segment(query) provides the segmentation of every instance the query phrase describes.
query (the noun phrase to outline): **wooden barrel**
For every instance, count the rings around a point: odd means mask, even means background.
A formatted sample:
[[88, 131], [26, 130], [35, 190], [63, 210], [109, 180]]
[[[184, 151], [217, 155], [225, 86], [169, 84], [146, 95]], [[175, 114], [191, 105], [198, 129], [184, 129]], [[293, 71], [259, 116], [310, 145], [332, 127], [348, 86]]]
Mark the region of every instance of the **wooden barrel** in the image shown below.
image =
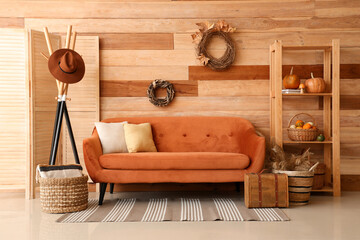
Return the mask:
[[273, 171], [276, 173], [284, 173], [288, 175], [289, 201], [290, 205], [305, 205], [309, 203], [311, 190], [312, 190], [313, 183], [314, 173], [313, 171], [309, 172], [310, 171], [282, 171], [278, 170], [280, 171]]
[[322, 189], [324, 185], [325, 181], [325, 173], [326, 165], [323, 163], [319, 163], [319, 164], [316, 168], [314, 172], [314, 176], [313, 187], [312, 189]]

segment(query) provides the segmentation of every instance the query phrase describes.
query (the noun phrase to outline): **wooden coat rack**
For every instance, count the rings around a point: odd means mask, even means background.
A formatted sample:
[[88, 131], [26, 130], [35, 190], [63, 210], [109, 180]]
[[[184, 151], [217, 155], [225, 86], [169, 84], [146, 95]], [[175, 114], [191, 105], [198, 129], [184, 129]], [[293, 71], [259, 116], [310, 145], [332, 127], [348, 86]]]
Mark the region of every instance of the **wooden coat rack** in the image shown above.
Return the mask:
[[[58, 96], [56, 98], [58, 102], [57, 107], [54, 126], [51, 149], [49, 161], [49, 165], [55, 165], [57, 152], [58, 148], [61, 129], [63, 116], [65, 116], [66, 121], [69, 135], [75, 160], [76, 164], [80, 164], [79, 158], [72, 129], [67, 107], [66, 104], [66, 100], [71, 100], [65, 96], [67, 96], [68, 88], [68, 83], [64, 83], [58, 80], [56, 80], [58, 92]], [[74, 50], [75, 46], [76, 38], [76, 32], [72, 33], [72, 27], [73, 26], [69, 25], [67, 31], [65, 48], [69, 49]], [[53, 51], [47, 27], [44, 27], [44, 33], [49, 53], [50, 57], [52, 55]], [[40, 53], [48, 60], [49, 59], [44, 53]]]

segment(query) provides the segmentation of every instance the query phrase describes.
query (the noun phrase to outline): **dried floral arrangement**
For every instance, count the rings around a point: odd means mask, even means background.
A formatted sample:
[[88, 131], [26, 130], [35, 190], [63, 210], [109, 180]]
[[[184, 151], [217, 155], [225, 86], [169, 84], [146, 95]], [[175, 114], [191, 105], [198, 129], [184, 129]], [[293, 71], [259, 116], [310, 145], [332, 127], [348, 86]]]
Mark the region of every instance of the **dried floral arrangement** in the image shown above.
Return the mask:
[[[232, 27], [224, 20], [220, 20], [216, 23], [202, 22], [197, 24], [199, 27], [199, 31], [192, 35], [193, 43], [196, 44], [197, 58], [202, 64], [209, 67], [214, 70], [223, 70], [227, 68], [234, 62], [235, 58], [235, 46], [229, 34], [234, 32], [237, 29]], [[218, 58], [213, 57], [207, 50], [207, 47], [213, 37], [218, 37], [223, 38], [226, 43], [226, 50], [222, 57]]]
[[312, 155], [309, 148], [303, 151], [302, 154], [293, 154], [285, 153], [283, 149], [278, 145], [277, 144], [273, 144], [273, 145], [269, 150], [267, 157], [266, 166], [267, 169], [277, 170], [292, 171], [308, 171], [313, 165], [310, 160], [310, 156]]

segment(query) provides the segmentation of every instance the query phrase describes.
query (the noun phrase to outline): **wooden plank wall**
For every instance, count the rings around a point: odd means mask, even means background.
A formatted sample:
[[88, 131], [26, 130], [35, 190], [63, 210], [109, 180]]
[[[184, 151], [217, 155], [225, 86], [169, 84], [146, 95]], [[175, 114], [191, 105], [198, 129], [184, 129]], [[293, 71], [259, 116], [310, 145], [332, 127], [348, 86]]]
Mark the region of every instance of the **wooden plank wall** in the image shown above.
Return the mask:
[[[170, 116], [197, 115], [240, 116], [248, 118], [267, 136], [269, 132], [269, 121], [268, 68], [269, 62], [268, 47], [276, 39], [281, 39], [286, 45], [308, 45], [329, 44], [332, 38], [341, 40], [341, 140], [342, 174], [353, 175], [360, 175], [360, 126], [359, 122], [360, 110], [359, 82], [360, 76], [360, 2], [356, 0], [268, 0], [226, 1], [116, 0], [81, 1], [69, 0], [60, 2], [54, 1], [25, 1], [0, 3], [0, 26], [25, 27], [40, 29], [44, 26], [48, 26], [50, 31], [62, 33], [66, 31], [65, 24], [71, 24], [81, 34], [100, 36], [100, 48], [101, 118], [120, 116]], [[194, 48], [190, 36], [196, 29], [195, 23], [206, 20], [213, 21], [224, 18], [238, 30], [232, 35], [237, 47], [237, 54], [234, 66], [226, 72], [217, 73], [200, 66], [195, 57]], [[161, 78], [175, 83], [177, 95], [173, 103], [165, 108], [157, 108], [150, 104], [145, 96], [147, 85], [156, 78]], [[284, 54], [284, 65], [296, 65], [296, 72], [305, 78], [311, 70], [321, 75], [322, 54], [316, 52]], [[321, 121], [320, 114], [321, 104], [319, 100], [310, 98], [301, 100], [286, 100], [284, 119], [289, 119], [295, 112], [304, 111], [311, 113]], [[223, 51], [223, 45], [216, 40], [211, 46], [212, 52], [217, 55]], [[314, 151], [321, 151], [315, 147]]]

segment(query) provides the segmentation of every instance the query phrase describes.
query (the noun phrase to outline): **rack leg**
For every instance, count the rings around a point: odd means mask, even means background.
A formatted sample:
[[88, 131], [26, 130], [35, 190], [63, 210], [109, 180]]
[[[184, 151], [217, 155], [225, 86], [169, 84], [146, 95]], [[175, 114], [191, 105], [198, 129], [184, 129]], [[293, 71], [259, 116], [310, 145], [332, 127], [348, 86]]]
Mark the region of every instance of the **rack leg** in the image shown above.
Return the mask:
[[56, 133], [57, 125], [59, 118], [60, 106], [60, 102], [58, 102], [57, 106], [55, 119], [54, 123], [53, 134], [52, 138], [51, 151], [50, 155], [49, 164], [51, 163], [51, 156], [53, 155], [54, 147], [55, 137]]
[[66, 104], [66, 102], [64, 102], [64, 112], [65, 118], [67, 125], [69, 135], [72, 147], [74, 157], [77, 164], [80, 164], [79, 158], [75, 141], [73, 133], [69, 116]]
[[60, 135], [62, 121], [64, 109], [64, 102], [66, 101], [60, 101], [59, 104], [59, 114], [56, 123], [56, 127], [54, 131], [54, 137], [53, 135], [54, 143], [52, 147], [51, 152], [49, 163], [49, 165], [55, 165], [56, 158], [58, 147]]

